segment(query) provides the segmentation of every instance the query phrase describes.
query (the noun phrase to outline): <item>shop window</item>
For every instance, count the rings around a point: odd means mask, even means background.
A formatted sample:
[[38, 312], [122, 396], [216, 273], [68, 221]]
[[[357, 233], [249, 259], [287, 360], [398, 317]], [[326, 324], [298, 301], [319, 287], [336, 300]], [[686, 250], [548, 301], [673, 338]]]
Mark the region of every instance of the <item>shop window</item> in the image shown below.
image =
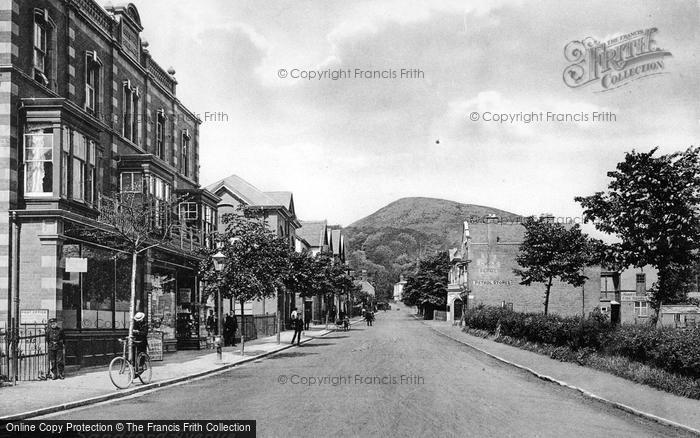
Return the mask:
[[[75, 329], [79, 328], [79, 317], [81, 305], [80, 273], [74, 272], [65, 272], [64, 270], [62, 288], [62, 327], [66, 329]], [[67, 243], [63, 245], [63, 258], [80, 258], [80, 245]]]
[[176, 281], [175, 272], [157, 267], [153, 267], [150, 277], [151, 286], [149, 296], [149, 312], [151, 324], [164, 334], [164, 339], [175, 339], [176, 327]]
[[55, 26], [49, 15], [47, 10], [34, 9], [33, 36], [33, 75], [34, 79], [45, 87], [49, 87], [55, 70], [52, 58]]
[[101, 82], [102, 63], [97, 56], [96, 52], [92, 51], [93, 52], [86, 52], [85, 61], [85, 107], [88, 112], [95, 114], [99, 112], [101, 101]]
[[53, 194], [53, 130], [49, 128], [37, 133], [25, 134], [24, 139], [25, 187], [25, 196], [49, 196]]
[[64, 243], [63, 248], [64, 267], [66, 258], [87, 258], [87, 272], [72, 272], [64, 271], [62, 290], [62, 315], [64, 328], [79, 329], [123, 329], [128, 328], [128, 319], [130, 298], [131, 260], [126, 254], [104, 248], [86, 244], [70, 243]]

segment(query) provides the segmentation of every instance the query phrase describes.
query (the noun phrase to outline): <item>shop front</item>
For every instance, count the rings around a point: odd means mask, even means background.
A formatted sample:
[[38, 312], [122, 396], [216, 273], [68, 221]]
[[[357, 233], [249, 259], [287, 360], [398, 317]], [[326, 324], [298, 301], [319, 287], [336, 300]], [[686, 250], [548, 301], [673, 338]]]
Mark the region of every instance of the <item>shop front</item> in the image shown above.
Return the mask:
[[151, 327], [163, 333], [163, 352], [187, 349], [200, 349], [206, 347], [206, 333], [205, 322], [207, 307], [201, 303], [199, 281], [196, 270], [197, 260], [186, 260], [185, 256], [165, 253], [164, 251], [154, 251], [150, 263], [150, 271], [147, 277], [148, 303], [148, 314]]

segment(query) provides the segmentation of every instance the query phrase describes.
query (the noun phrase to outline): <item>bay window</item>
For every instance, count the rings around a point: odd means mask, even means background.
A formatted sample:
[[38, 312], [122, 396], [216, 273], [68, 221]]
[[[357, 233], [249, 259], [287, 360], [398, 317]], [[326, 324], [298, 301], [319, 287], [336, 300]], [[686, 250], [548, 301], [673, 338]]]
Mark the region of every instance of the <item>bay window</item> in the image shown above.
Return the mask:
[[77, 132], [73, 130], [73, 147], [72, 174], [71, 178], [72, 186], [72, 198], [76, 200], [84, 200], [85, 177], [86, 171], [87, 143], [85, 137], [81, 135]]
[[143, 193], [143, 177], [141, 172], [122, 172], [120, 176], [120, 193]]
[[25, 195], [30, 196], [49, 196], [53, 194], [53, 128], [48, 128], [36, 133], [29, 133], [24, 135], [25, 191]]

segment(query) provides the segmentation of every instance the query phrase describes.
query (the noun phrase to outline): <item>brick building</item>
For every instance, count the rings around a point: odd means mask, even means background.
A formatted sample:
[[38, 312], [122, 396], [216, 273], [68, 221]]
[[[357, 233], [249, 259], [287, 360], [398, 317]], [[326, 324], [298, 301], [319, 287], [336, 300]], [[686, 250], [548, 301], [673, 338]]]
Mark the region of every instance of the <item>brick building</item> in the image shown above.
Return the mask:
[[[196, 249], [207, 243], [206, 233], [217, 229], [216, 208], [219, 198], [199, 186], [199, 131], [201, 121], [176, 98], [175, 70], [166, 71], [155, 62], [139, 34], [143, 30], [138, 10], [131, 4], [104, 9], [93, 0], [0, 0], [0, 40], [0, 170], [0, 320], [5, 321], [28, 309], [46, 311], [49, 317], [58, 316], [67, 332], [67, 364], [105, 363], [120, 346], [114, 339], [124, 336], [128, 321], [128, 264], [117, 250], [99, 242], [85, 240], [71, 231], [81, 226], [100, 227], [97, 209], [102, 195], [120, 191], [146, 193], [158, 201], [176, 196], [185, 201], [179, 205], [183, 225], [176, 229], [171, 244], [151, 249], [138, 263], [137, 309], [147, 312], [151, 326], [163, 333], [166, 349], [197, 347], [200, 343], [200, 305]], [[12, 315], [12, 300], [18, 298], [20, 313]]]
[[[461, 257], [457, 268], [461, 271], [452, 282], [456, 285], [461, 285], [463, 290], [456, 290], [456, 296], [469, 294], [468, 307], [482, 303], [486, 305], [506, 306], [520, 312], [542, 312], [545, 288], [543, 284], [537, 283], [527, 286], [520, 284], [521, 279], [512, 270], [518, 267], [516, 260], [526, 229], [518, 222], [500, 222], [497, 217], [487, 218], [482, 222], [466, 224], [469, 234], [465, 236], [466, 260]], [[549, 313], [564, 315], [576, 315], [587, 314], [600, 304], [600, 267], [585, 268], [584, 273], [588, 278], [582, 287], [573, 287], [565, 283], [555, 280], [552, 286], [549, 303]]]

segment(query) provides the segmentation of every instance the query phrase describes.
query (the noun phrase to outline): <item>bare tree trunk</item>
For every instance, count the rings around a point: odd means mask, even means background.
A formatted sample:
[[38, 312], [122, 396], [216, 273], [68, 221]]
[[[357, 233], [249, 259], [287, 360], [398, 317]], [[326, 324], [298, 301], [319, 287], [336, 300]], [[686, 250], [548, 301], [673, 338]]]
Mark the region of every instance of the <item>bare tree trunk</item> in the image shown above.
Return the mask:
[[244, 308], [244, 300], [240, 300], [241, 312], [241, 356], [244, 356], [245, 340], [245, 329]]
[[135, 308], [136, 286], [136, 278], [137, 260], [138, 254], [135, 250], [132, 253], [132, 263], [130, 292], [129, 321], [128, 341], [127, 350], [128, 348], [127, 356], [129, 361], [133, 361], [133, 353], [132, 349], [133, 343], [133, 332]]
[[546, 315], [548, 314], [548, 310], [549, 300], [552, 283], [552, 277], [549, 277], [549, 280], [546, 289], [545, 299], [544, 306], [545, 304], [544, 314]]

